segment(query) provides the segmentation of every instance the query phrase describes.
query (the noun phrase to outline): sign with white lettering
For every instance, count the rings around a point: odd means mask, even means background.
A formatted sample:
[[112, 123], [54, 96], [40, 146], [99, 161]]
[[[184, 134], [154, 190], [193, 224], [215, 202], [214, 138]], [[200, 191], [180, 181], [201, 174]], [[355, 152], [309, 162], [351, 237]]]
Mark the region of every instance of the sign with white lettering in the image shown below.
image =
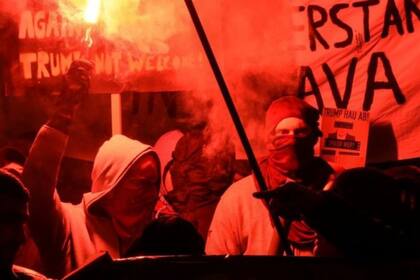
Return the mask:
[[[113, 17], [109, 13], [115, 10], [124, 8], [116, 5], [120, 2], [108, 1], [102, 5], [114, 5], [110, 7], [103, 7], [104, 15], [97, 24], [87, 23], [80, 18], [69, 16], [70, 12], [58, 2], [28, 7], [16, 12], [18, 15], [11, 17], [8, 28], [13, 31], [16, 44], [10, 44], [10, 50], [6, 50], [5, 57], [11, 57], [6, 53], [18, 50], [13, 73], [13, 95], [24, 95], [27, 90], [36, 87], [51, 91], [60, 90], [62, 76], [67, 70], [73, 60], [80, 59], [88, 59], [95, 64], [94, 73], [90, 91], [100, 93], [113, 93], [121, 91], [173, 91], [186, 89], [188, 74], [201, 68], [205, 61], [200, 46], [190, 36], [195, 36], [192, 27], [179, 20], [185, 15], [179, 15], [172, 1], [162, 0], [154, 6], [147, 4], [152, 1], [139, 1], [141, 7], [126, 7]], [[0, 18], [7, 17], [0, 9]], [[89, 30], [90, 44], [86, 39]], [[143, 9], [144, 15], [139, 8]]]

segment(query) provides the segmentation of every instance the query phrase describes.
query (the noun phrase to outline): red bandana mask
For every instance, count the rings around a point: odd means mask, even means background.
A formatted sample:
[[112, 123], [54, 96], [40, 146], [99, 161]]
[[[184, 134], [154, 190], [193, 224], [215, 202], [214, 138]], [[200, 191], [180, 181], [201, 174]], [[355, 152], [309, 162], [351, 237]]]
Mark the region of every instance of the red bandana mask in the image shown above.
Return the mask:
[[[305, 102], [294, 96], [286, 96], [278, 99], [272, 103], [266, 113], [265, 124], [267, 145], [268, 157], [263, 163], [262, 168], [268, 184], [269, 188], [274, 188], [284, 183], [287, 177], [295, 178], [296, 172], [302, 169], [309, 161], [313, 159], [314, 152], [313, 147], [318, 137], [321, 133], [318, 127], [318, 122], [319, 114], [317, 110]], [[294, 134], [286, 135], [275, 135], [275, 129], [279, 122], [287, 118], [300, 118], [312, 131], [308, 136], [302, 136]]]
[[313, 140], [311, 136], [303, 138], [298, 138], [292, 135], [281, 136], [273, 137], [273, 141], [268, 146], [268, 150], [269, 152], [267, 160], [267, 169], [268, 183], [271, 188], [276, 187], [284, 182], [287, 177], [293, 176], [296, 172], [300, 170], [309, 162], [313, 159], [314, 152], [313, 147]]

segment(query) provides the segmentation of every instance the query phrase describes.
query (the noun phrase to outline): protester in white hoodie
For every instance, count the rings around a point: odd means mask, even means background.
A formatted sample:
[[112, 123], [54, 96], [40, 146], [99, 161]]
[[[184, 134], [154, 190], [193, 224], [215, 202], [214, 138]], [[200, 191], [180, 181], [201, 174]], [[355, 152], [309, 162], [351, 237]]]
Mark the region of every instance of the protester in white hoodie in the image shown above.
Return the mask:
[[56, 187], [61, 162], [69, 136], [68, 131], [75, 109], [88, 89], [91, 64], [81, 61], [73, 63], [67, 75], [66, 85], [58, 105], [58, 111], [47, 124], [41, 128], [32, 146], [24, 168], [23, 179], [32, 194], [30, 205], [31, 216], [29, 222], [33, 237], [40, 251], [42, 261], [49, 276], [60, 277], [81, 266], [91, 257], [105, 250], [113, 257], [123, 256], [134, 241], [140, 237], [145, 226], [152, 220], [154, 207], [157, 201], [160, 182], [160, 166], [158, 157], [151, 147], [140, 142], [121, 135], [114, 136], [101, 146], [95, 158], [91, 175], [92, 183], [91, 192], [85, 193], [80, 204], [76, 205], [61, 202]]

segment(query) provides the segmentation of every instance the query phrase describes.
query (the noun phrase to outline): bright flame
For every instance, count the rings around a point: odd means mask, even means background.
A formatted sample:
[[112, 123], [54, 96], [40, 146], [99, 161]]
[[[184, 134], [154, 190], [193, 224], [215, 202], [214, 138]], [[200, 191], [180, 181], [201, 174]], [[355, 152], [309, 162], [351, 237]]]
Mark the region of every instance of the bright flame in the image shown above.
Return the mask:
[[[154, 54], [167, 54], [169, 51], [169, 45], [168, 40], [177, 35], [185, 36], [186, 32], [190, 32], [193, 40], [196, 40], [196, 35], [191, 28], [191, 24], [187, 10], [183, 1], [165, 0], [56, 0], [59, 6], [60, 11], [64, 18], [76, 25], [82, 24], [87, 29], [90, 25], [94, 31], [100, 31], [101, 38], [111, 41], [121, 50], [131, 49], [134, 45], [141, 53]], [[100, 25], [96, 26], [99, 21]]]
[[86, 6], [84, 14], [84, 20], [89, 23], [93, 24], [97, 22], [98, 21], [100, 5], [101, 5], [101, 0], [88, 0], [87, 6]]
[[[99, 11], [101, 3], [101, 0], [88, 0], [88, 2], [84, 12], [84, 19], [87, 23], [92, 24], [93, 24], [97, 23], [99, 16]], [[86, 44], [89, 49], [93, 44], [93, 40], [91, 36], [92, 28], [91, 26], [88, 26], [87, 30], [86, 28], [85, 36], [83, 40]]]

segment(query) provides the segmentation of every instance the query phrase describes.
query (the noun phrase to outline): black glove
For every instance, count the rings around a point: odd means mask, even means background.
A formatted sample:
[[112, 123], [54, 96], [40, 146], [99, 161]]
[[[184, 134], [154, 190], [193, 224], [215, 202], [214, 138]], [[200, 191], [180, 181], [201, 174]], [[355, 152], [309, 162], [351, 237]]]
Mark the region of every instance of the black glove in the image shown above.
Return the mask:
[[72, 62], [72, 63], [68, 71], [64, 77], [63, 89], [62, 91], [60, 100], [62, 104], [68, 107], [75, 107], [80, 104], [82, 99], [88, 92], [90, 84], [90, 79], [91, 73], [93, 69], [93, 64], [86, 60], [76, 60]]
[[273, 213], [286, 219], [291, 220], [301, 220], [303, 215], [318, 205], [320, 198], [318, 193], [302, 185], [293, 182], [289, 182], [273, 190], [253, 193], [253, 196], [260, 199], [267, 199], [270, 208]]
[[57, 129], [65, 133], [67, 133], [76, 109], [80, 104], [83, 97], [87, 95], [90, 83], [90, 76], [93, 69], [93, 65], [91, 62], [84, 60], [74, 60], [72, 63], [68, 71], [63, 79], [63, 88], [56, 104], [57, 110], [48, 123], [49, 126]]

